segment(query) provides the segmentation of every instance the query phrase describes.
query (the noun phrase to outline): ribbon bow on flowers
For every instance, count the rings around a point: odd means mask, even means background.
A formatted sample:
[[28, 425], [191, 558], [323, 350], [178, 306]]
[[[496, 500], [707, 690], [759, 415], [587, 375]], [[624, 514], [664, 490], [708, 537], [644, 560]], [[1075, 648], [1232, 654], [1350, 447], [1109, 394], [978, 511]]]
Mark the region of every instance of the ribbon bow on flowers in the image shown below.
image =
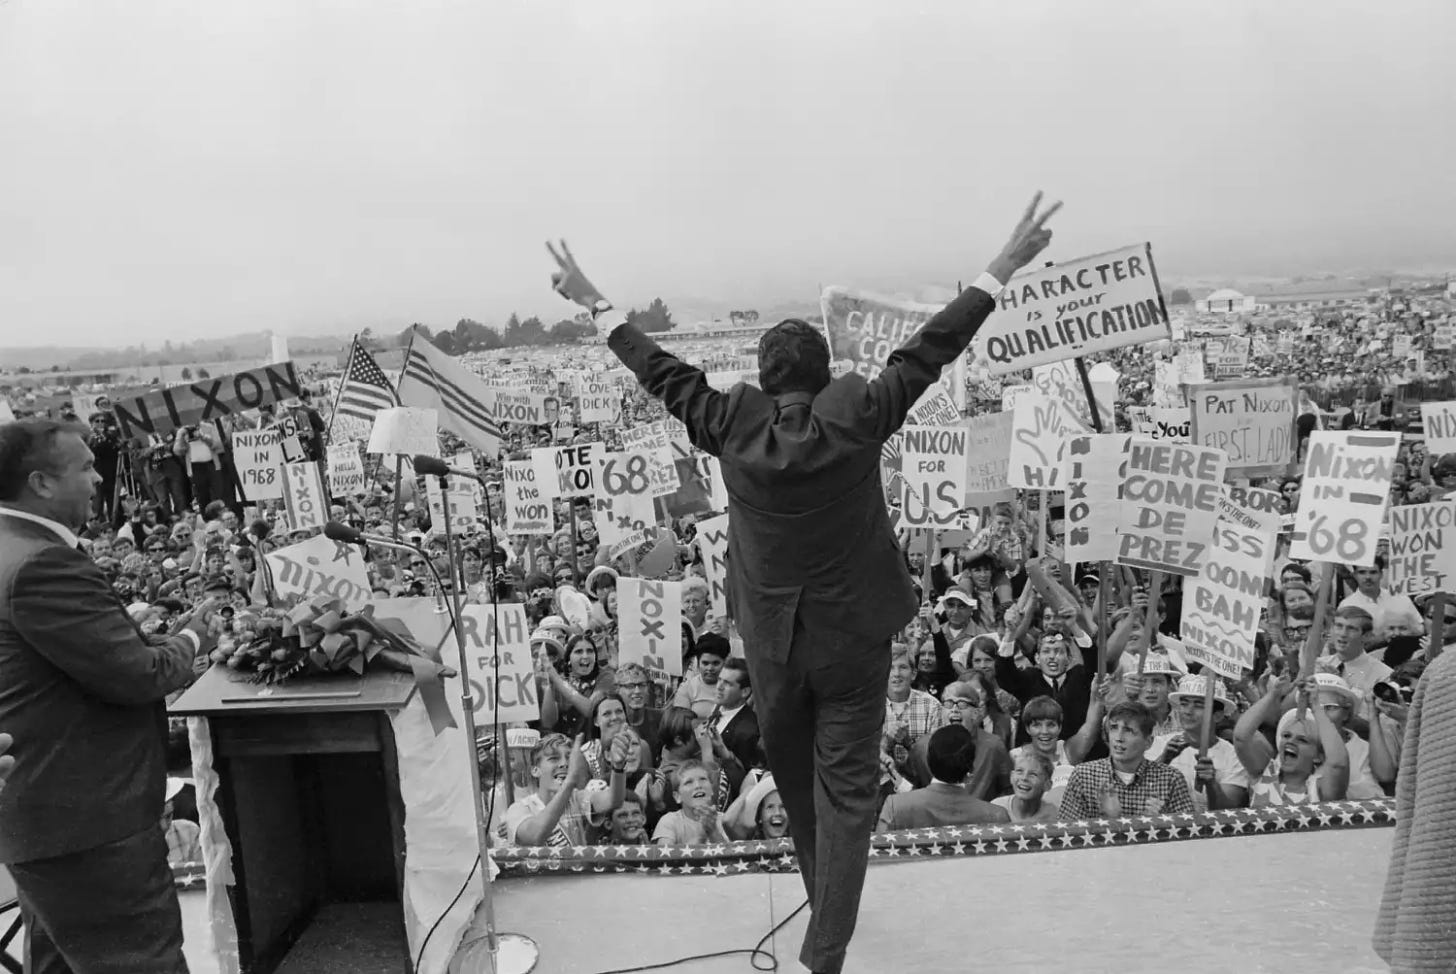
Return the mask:
[[283, 611], [273, 610], [253, 625], [256, 637], [227, 660], [229, 667], [240, 670], [254, 669], [256, 682], [279, 684], [298, 674], [364, 673], [367, 665], [380, 665], [412, 675], [436, 735], [446, 727], [457, 726], [446, 702], [443, 681], [457, 672], [443, 664], [437, 654], [420, 646], [398, 620], [375, 620], [372, 605], [355, 614], [346, 613], [338, 599], [320, 596]]

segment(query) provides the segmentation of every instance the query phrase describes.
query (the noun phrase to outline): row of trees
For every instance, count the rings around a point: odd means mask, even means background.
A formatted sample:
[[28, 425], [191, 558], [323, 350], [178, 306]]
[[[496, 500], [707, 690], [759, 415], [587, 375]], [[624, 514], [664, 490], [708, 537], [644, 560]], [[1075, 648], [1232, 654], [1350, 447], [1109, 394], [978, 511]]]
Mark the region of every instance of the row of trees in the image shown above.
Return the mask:
[[[506, 348], [574, 343], [598, 333], [588, 313], [583, 312], [572, 318], [562, 319], [549, 327], [537, 316], [521, 319], [513, 313], [503, 329], [497, 329], [468, 318], [459, 320], [453, 329], [435, 332], [423, 325], [415, 325], [387, 338], [377, 338], [369, 328], [360, 334], [360, 340], [367, 347], [402, 347], [408, 345], [412, 330], [416, 327], [444, 352], [452, 355]], [[645, 332], [665, 332], [676, 326], [664, 302], [658, 297], [645, 309], [632, 309], [627, 312], [628, 320]]]

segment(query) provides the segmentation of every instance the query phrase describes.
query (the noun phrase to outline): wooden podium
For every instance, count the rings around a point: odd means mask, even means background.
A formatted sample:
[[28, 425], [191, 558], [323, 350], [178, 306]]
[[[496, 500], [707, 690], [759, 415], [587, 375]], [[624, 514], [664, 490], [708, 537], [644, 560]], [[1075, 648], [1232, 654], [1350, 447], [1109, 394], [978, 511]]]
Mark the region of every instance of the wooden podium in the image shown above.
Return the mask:
[[171, 715], [209, 718], [216, 770], [220, 778], [217, 801], [232, 849], [235, 885], [230, 891], [243, 974], [267, 974], [277, 969], [300, 938], [332, 905], [393, 903], [385, 931], [369, 924], [375, 945], [397, 933], [399, 965], [390, 969], [410, 972], [411, 966], [401, 908], [405, 850], [404, 815], [390, 713], [403, 708], [416, 688], [410, 675], [378, 669], [363, 675], [296, 678], [280, 687], [265, 689], [218, 663], [169, 707]]

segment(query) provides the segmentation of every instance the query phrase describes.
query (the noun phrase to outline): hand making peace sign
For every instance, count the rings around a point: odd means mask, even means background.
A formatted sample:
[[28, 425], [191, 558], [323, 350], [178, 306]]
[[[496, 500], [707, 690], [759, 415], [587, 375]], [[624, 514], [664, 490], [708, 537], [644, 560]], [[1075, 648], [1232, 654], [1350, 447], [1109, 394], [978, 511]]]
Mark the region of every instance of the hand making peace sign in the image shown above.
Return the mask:
[[566, 243], [563, 239], [559, 244], [559, 250], [548, 241], [546, 246], [558, 265], [558, 270], [552, 274], [553, 289], [567, 299], [584, 307], [590, 311], [596, 310], [596, 305], [605, 299], [595, 285], [584, 275]]

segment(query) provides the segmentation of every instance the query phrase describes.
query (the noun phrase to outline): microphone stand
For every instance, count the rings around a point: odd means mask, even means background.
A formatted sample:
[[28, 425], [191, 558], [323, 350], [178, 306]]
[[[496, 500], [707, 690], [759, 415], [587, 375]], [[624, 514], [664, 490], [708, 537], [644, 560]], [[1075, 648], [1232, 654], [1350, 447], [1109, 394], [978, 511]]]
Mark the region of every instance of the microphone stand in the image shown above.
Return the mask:
[[[458, 652], [462, 691], [461, 700], [465, 730], [468, 741], [472, 787], [472, 805], [475, 810], [487, 947], [490, 961], [489, 970], [495, 974], [527, 974], [534, 969], [539, 958], [539, 947], [530, 937], [515, 933], [497, 934], [488, 856], [490, 844], [477, 749], [473, 688], [470, 680], [462, 617], [461, 575], [457, 569], [458, 561], [451, 524], [449, 473], [436, 473], [440, 479], [447, 555], [452, 577], [450, 596], [453, 607], [452, 627]], [[495, 587], [495, 555], [493, 529], [488, 528], [491, 546], [489, 582], [494, 616], [492, 634], [493, 663], [496, 669], [494, 692], [499, 700], [499, 625], [497, 593]], [[509, 756], [506, 755], [506, 774], [509, 775]], [[490, 522], [487, 495], [487, 525]], [[505, 753], [497, 743], [497, 750]]]

